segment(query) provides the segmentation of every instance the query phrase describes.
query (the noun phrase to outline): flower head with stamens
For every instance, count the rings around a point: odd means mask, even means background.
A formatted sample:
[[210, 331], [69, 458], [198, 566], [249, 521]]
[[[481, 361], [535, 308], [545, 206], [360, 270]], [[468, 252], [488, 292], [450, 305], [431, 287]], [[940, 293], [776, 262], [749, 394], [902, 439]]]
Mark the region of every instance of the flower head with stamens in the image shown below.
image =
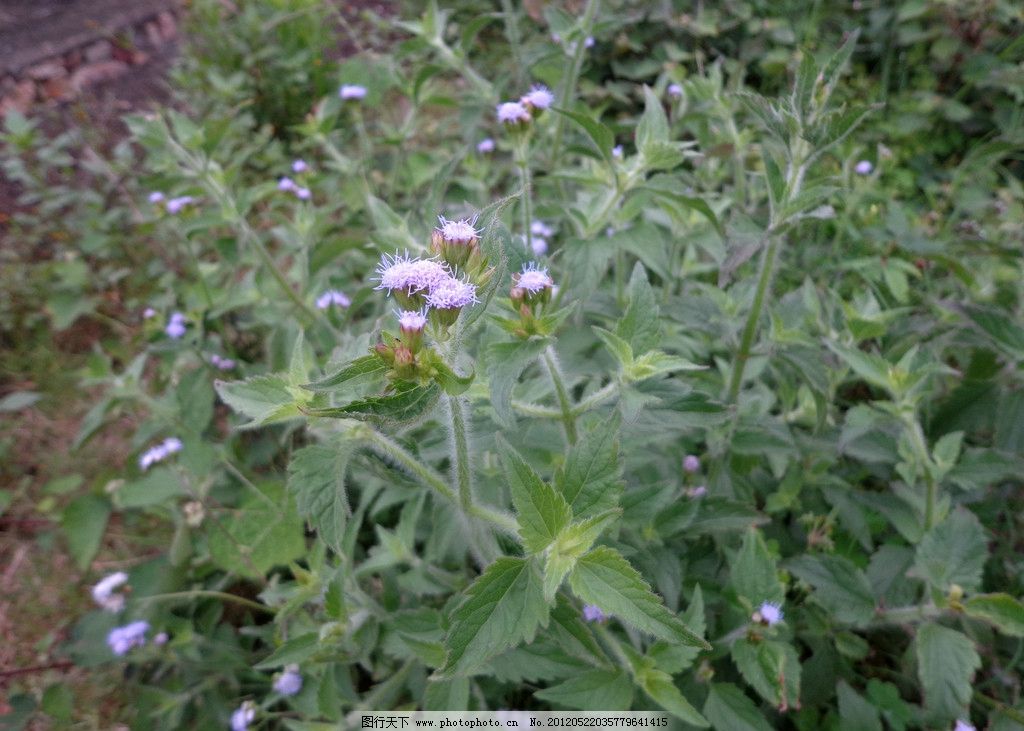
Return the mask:
[[667, 92], [669, 96], [674, 98], [678, 98], [682, 97], [683, 93], [683, 89], [681, 85], [677, 83], [671, 83], [667, 88]]
[[683, 461], [683, 469], [688, 473], [696, 473], [700, 468], [700, 459], [695, 455], [689, 454], [691, 455], [686, 455]]
[[442, 237], [446, 242], [460, 244], [468, 244], [472, 243], [478, 239], [479, 233], [474, 227], [473, 222], [469, 219], [449, 220], [440, 215], [439, 218], [440, 225], [437, 229]]
[[290, 664], [285, 667], [284, 672], [277, 677], [273, 684], [273, 689], [282, 695], [287, 696], [293, 696], [300, 692], [303, 684], [303, 680], [297, 664]]
[[522, 103], [518, 102], [507, 102], [500, 104], [497, 108], [497, 118], [500, 123], [511, 126], [520, 126], [524, 125], [530, 121], [531, 117], [530, 113]]
[[439, 215], [439, 225], [433, 232], [431, 238], [431, 248], [433, 252], [439, 255], [444, 262], [453, 268], [464, 268], [472, 255], [478, 251], [479, 232], [474, 228], [475, 218], [469, 219], [449, 220]]
[[429, 314], [433, 322], [443, 328], [449, 327], [455, 323], [462, 309], [479, 301], [476, 296], [476, 285], [452, 276], [431, 287], [425, 299], [426, 304], [430, 309]]
[[518, 275], [517, 286], [534, 295], [541, 293], [546, 289], [550, 289], [554, 284], [546, 268], [539, 267], [535, 262], [530, 262]]
[[476, 146], [477, 153], [486, 154], [493, 152], [496, 146], [495, 141], [491, 138], [484, 138]]
[[230, 725], [231, 731], [247, 731], [249, 724], [254, 721], [256, 713], [256, 705], [251, 701], [246, 701], [231, 714]]
[[278, 191], [289, 192], [296, 190], [296, 185], [293, 180], [285, 176], [280, 178], [277, 184]]
[[597, 605], [591, 604], [585, 604], [582, 611], [584, 619], [589, 622], [601, 622], [607, 619], [607, 617], [603, 611]]
[[149, 203], [156, 205], [163, 202], [166, 198], [165, 194], [159, 191], [154, 191], [149, 194], [148, 199]]
[[866, 176], [871, 174], [874, 168], [873, 164], [868, 160], [861, 160], [855, 165], [854, 169], [857, 174], [862, 176]]
[[165, 334], [172, 339], [179, 339], [185, 335], [186, 331], [186, 318], [184, 314], [180, 312], [174, 312], [170, 317], [165, 328]]
[[765, 601], [760, 606], [754, 615], [755, 621], [758, 621], [769, 626], [773, 626], [782, 621], [784, 617], [784, 613], [781, 608], [781, 603], [776, 602]]
[[121, 627], [115, 628], [108, 633], [107, 644], [115, 655], [122, 656], [128, 653], [132, 648], [144, 645], [146, 641], [145, 635], [150, 629], [149, 623], [144, 620], [140, 620]]
[[554, 101], [554, 96], [546, 85], [539, 84], [531, 87], [530, 91], [521, 97], [520, 102], [527, 110], [537, 113], [549, 108]]
[[173, 215], [178, 213], [186, 207], [196, 202], [193, 196], [182, 196], [168, 200], [166, 204], [166, 209], [168, 213]]
[[541, 220], [533, 220], [530, 227], [532, 235], [547, 238], [551, 237], [554, 233], [554, 229]]
[[422, 332], [427, 323], [427, 316], [425, 308], [418, 311], [403, 311], [396, 313], [399, 320], [399, 326], [402, 331]]
[[305, 161], [301, 159], [295, 159], [292, 164], [292, 169], [293, 173], [298, 174], [308, 171], [309, 167]]
[[114, 592], [128, 581], [128, 575], [123, 572], [117, 572], [107, 576], [96, 584], [92, 590], [92, 597], [97, 604], [107, 611], [115, 613], [121, 611], [125, 604], [125, 598], [123, 594]]

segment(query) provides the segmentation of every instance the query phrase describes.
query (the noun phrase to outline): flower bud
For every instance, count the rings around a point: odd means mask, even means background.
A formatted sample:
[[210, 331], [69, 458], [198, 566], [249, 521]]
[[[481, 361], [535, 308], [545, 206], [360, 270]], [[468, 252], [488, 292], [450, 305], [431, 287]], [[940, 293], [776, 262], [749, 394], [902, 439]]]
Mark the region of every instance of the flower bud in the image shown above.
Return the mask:
[[418, 352], [422, 346], [423, 334], [424, 329], [427, 323], [427, 317], [425, 309], [417, 311], [405, 311], [398, 313], [401, 338], [402, 342], [410, 352], [414, 354]]

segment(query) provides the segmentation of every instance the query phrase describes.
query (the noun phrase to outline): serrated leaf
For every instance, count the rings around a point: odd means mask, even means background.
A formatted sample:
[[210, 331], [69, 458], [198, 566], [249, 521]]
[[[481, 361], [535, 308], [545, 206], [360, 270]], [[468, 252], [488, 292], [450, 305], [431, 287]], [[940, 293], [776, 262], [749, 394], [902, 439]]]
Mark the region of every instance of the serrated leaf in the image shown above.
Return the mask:
[[65, 508], [61, 516], [61, 525], [68, 544], [69, 550], [79, 569], [84, 570], [88, 567], [98, 550], [104, 534], [111, 511], [109, 500], [97, 495], [85, 494], [77, 497]]
[[936, 590], [946, 592], [954, 583], [970, 593], [981, 585], [983, 568], [988, 556], [988, 547], [984, 529], [974, 514], [963, 507], [958, 507], [940, 523], [926, 533], [916, 548], [914, 574], [928, 581]]
[[436, 381], [447, 394], [452, 395], [460, 395], [468, 389], [475, 379], [475, 373], [471, 372], [468, 376], [460, 376], [449, 366], [439, 359], [435, 359], [431, 365], [433, 375]]
[[633, 699], [633, 686], [630, 676], [623, 670], [611, 670], [595, 669], [584, 672], [556, 685], [534, 693], [535, 697], [563, 707], [579, 710], [602, 711], [629, 710]]
[[788, 561], [785, 566], [789, 571], [815, 588], [814, 599], [833, 614], [836, 620], [856, 625], [863, 625], [871, 620], [875, 612], [875, 602], [870, 583], [864, 573], [845, 557], [834, 555], [804, 555]]
[[637, 148], [642, 154], [654, 144], [669, 142], [669, 130], [668, 121], [660, 100], [646, 84], [644, 88], [645, 108], [637, 126], [635, 138]]
[[785, 595], [784, 587], [778, 578], [778, 572], [775, 558], [770, 555], [760, 530], [750, 529], [744, 535], [742, 544], [732, 562], [730, 577], [733, 587], [739, 595], [748, 601], [751, 609], [755, 609], [765, 602], [781, 603]]
[[868, 382], [888, 391], [892, 389], [889, 375], [889, 363], [879, 356], [848, 347], [832, 342], [826, 342], [827, 346], [847, 364], [855, 373]]
[[584, 518], [616, 507], [622, 490], [619, 438], [620, 418], [616, 413], [579, 438], [576, 444], [570, 448], [563, 464], [555, 471], [553, 483], [570, 506], [575, 517]]
[[965, 315], [983, 332], [1007, 355], [1017, 362], [1024, 360], [1024, 328], [1003, 313], [995, 310], [987, 309], [976, 306], [965, 307]]
[[716, 683], [712, 685], [703, 709], [703, 713], [717, 731], [771, 731], [772, 727], [767, 721], [753, 701], [738, 688], [731, 684]]
[[625, 313], [616, 325], [615, 334], [630, 344], [632, 353], [646, 353], [658, 343], [661, 329], [659, 318], [660, 309], [652, 287], [649, 283], [646, 270], [640, 262], [635, 263], [627, 289], [628, 301]]
[[988, 622], [994, 626], [1005, 635], [1016, 637], [1024, 637], [1024, 603], [1006, 593], [990, 593], [973, 596], [963, 602], [964, 612], [970, 617]]
[[659, 705], [674, 716], [686, 723], [702, 728], [707, 728], [710, 724], [686, 699], [668, 674], [653, 668], [644, 670], [640, 678], [641, 686], [646, 694]]
[[515, 420], [511, 406], [513, 388], [524, 369], [541, 355], [547, 346], [547, 342], [542, 339], [493, 344], [488, 350], [487, 361], [487, 373], [491, 402], [498, 422], [507, 428], [514, 428]]
[[251, 377], [245, 380], [228, 382], [220, 381], [215, 382], [215, 388], [221, 399], [234, 410], [251, 419], [245, 426], [250, 428], [300, 417], [300, 412], [289, 389], [290, 384], [284, 376], [277, 374]]
[[445, 675], [465, 675], [477, 670], [495, 655], [524, 641], [531, 642], [539, 626], [547, 626], [550, 605], [544, 601], [540, 574], [534, 562], [525, 558], [501, 557], [490, 565], [466, 590], [466, 598], [452, 614], [451, 626], [446, 639], [447, 657], [444, 671]]
[[[653, 660], [658, 668], [669, 674], [676, 674], [690, 667], [700, 652], [700, 648], [658, 640], [652, 645], [647, 654], [649, 658]], [[694, 631], [702, 636], [706, 633], [706, 626], [703, 595], [699, 584], [697, 585], [687, 608], [682, 617], [684, 623]]]
[[599, 547], [580, 558], [570, 575], [570, 584], [574, 593], [586, 603], [598, 605], [604, 611], [633, 626], [658, 638], [692, 645], [706, 649], [712, 649], [709, 644], [684, 624], [681, 619], [668, 609], [636, 570], [615, 550], [609, 547]]
[[840, 721], [839, 726], [839, 731], [884, 731], [878, 710], [871, 702], [858, 695], [846, 682], [841, 680], [837, 685], [837, 691]]
[[614, 135], [610, 129], [595, 119], [583, 114], [552, 106], [552, 110], [566, 117], [580, 126], [593, 142], [603, 158], [610, 164], [612, 160], [611, 151], [614, 145]]
[[578, 521], [564, 527], [546, 553], [544, 568], [544, 595], [546, 600], [552, 601], [566, 575], [571, 571], [579, 557], [589, 550], [609, 523], [621, 515], [621, 510], [610, 510], [582, 521]]
[[539, 477], [517, 451], [499, 435], [497, 439], [497, 444], [507, 482], [510, 489], [520, 528], [519, 532], [525, 549], [532, 553], [543, 551], [555, 540], [572, 518], [572, 512], [564, 497]]
[[975, 671], [981, 667], [981, 661], [972, 641], [962, 633], [934, 623], [927, 623], [919, 626], [914, 642], [914, 647], [924, 699], [924, 706], [930, 721], [937, 725], [950, 723], [955, 719], [963, 716], [972, 696], [972, 679]]
[[594, 331], [615, 357], [624, 371], [634, 363], [633, 351], [628, 342], [612, 332], [597, 326], [593, 326]]
[[230, 519], [218, 521], [218, 526], [210, 528], [209, 539], [210, 556], [215, 564], [227, 570], [249, 577], [261, 578], [274, 566], [287, 564], [305, 554], [304, 526], [283, 486], [278, 483], [263, 483], [253, 486], [260, 494], [249, 493], [244, 503], [232, 513]]
[[286, 641], [280, 646], [268, 657], [254, 666], [255, 670], [265, 670], [278, 668], [294, 663], [301, 663], [313, 655], [319, 647], [319, 635], [315, 632], [310, 632]]
[[331, 391], [344, 384], [377, 375], [382, 375], [387, 369], [386, 364], [377, 355], [367, 355], [353, 361], [336, 373], [323, 379], [302, 386], [302, 388], [312, 391]]
[[313, 445], [300, 449], [294, 453], [288, 466], [288, 490], [294, 495], [299, 513], [312, 522], [322, 540], [337, 552], [341, 552], [341, 543], [347, 518], [351, 511], [345, 489], [345, 478], [348, 462], [357, 445], [354, 441], [345, 440], [331, 446]]
[[440, 398], [441, 388], [434, 382], [424, 385], [406, 381], [394, 381], [394, 392], [385, 396], [367, 398], [358, 400], [341, 407], [306, 409], [304, 413], [310, 416], [333, 418], [349, 418], [394, 425], [414, 422], [431, 411]]
[[795, 649], [790, 644], [772, 640], [753, 642], [743, 638], [735, 642], [731, 649], [732, 659], [746, 682], [763, 698], [780, 710], [792, 707], [799, 707], [801, 668]]

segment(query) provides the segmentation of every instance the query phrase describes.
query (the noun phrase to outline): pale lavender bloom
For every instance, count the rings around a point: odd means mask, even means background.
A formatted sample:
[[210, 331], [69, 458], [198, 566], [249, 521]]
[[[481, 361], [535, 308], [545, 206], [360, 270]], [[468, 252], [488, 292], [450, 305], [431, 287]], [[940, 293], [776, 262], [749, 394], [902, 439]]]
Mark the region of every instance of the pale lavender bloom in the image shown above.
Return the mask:
[[273, 684], [273, 689], [280, 694], [286, 696], [292, 696], [297, 694], [301, 689], [303, 684], [303, 680], [297, 664], [291, 664], [286, 666], [284, 672], [277, 677]]
[[962, 719], [958, 719], [955, 724], [953, 731], [976, 731], [976, 727], [967, 721]]
[[165, 632], [161, 632], [153, 638], [153, 643], [158, 646], [164, 645], [168, 642], [169, 638], [168, 634]]
[[446, 265], [434, 259], [423, 260], [410, 258], [408, 254], [400, 255], [396, 251], [395, 255], [384, 255], [377, 269], [379, 284], [375, 289], [399, 290], [411, 294], [423, 291], [429, 291], [452, 276]]
[[520, 103], [542, 110], [549, 108], [554, 101], [554, 96], [546, 85], [539, 84], [531, 87], [530, 91], [520, 99]]
[[156, 205], [164, 201], [165, 199], [165, 194], [159, 191], [155, 191], [149, 194], [148, 199], [149, 203]]
[[557, 44], [561, 43], [561, 38], [560, 34], [556, 33], [552, 33], [550, 37], [553, 42]]
[[588, 36], [584, 41], [584, 47], [589, 49], [595, 45], [595, 40], [593, 36]]
[[541, 220], [534, 220], [531, 224], [530, 229], [531, 233], [536, 236], [540, 236], [546, 238], [550, 237], [554, 235], [554, 229]]
[[278, 182], [277, 187], [279, 191], [288, 192], [294, 191], [296, 187], [295, 182], [291, 179], [287, 177], [281, 177]]
[[378, 277], [379, 285], [374, 289], [403, 290], [407, 288], [412, 269], [413, 260], [407, 252], [403, 255], [397, 252], [393, 255], [384, 254], [376, 270]]
[[144, 319], [150, 319], [156, 316], [157, 312], [153, 307], [148, 307], [144, 309], [142, 314]]
[[694, 455], [686, 455], [683, 461], [683, 469], [689, 473], [696, 473], [700, 468], [700, 461], [698, 457]]
[[514, 124], [522, 122], [529, 122], [530, 115], [526, 108], [520, 102], [506, 102], [501, 104], [497, 108], [497, 118], [499, 122], [507, 124]]
[[183, 444], [181, 440], [175, 437], [170, 437], [165, 439], [162, 445], [168, 456], [181, 451], [183, 447]]
[[458, 244], [467, 244], [478, 238], [479, 233], [474, 227], [470, 219], [450, 220], [445, 219], [443, 216], [438, 216], [440, 225], [437, 229], [446, 242]]
[[302, 159], [298, 159], [293, 162], [291, 167], [294, 174], [300, 174], [307, 171], [309, 168], [308, 164]]
[[495, 149], [495, 141], [491, 138], [485, 138], [478, 143], [476, 147], [477, 152], [483, 154], [492, 153]]
[[297, 187], [294, 192], [297, 197], [302, 200], [309, 200], [311, 197], [311, 192], [308, 188], [302, 187]]
[[402, 311], [398, 313], [399, 323], [400, 329], [404, 331], [422, 331], [425, 327], [427, 323], [426, 310], [420, 310], [418, 311]]
[[443, 281], [430, 288], [426, 300], [428, 306], [444, 310], [461, 308], [477, 302], [476, 291], [476, 286], [465, 281], [450, 276]]
[[542, 256], [546, 254], [548, 250], [548, 242], [544, 237], [538, 236], [533, 236], [531, 239], [531, 251], [537, 256]]
[[701, 485], [688, 489], [686, 493], [687, 496], [694, 499], [704, 497], [707, 493], [707, 489], [705, 485]]
[[586, 621], [591, 622], [598, 622], [603, 621], [607, 618], [605, 614], [597, 605], [589, 604], [585, 604], [583, 608], [583, 616]]
[[540, 268], [535, 262], [531, 262], [525, 266], [518, 278], [517, 286], [533, 294], [536, 294], [548, 288], [553, 286], [554, 283], [546, 268]]
[[348, 84], [340, 86], [339, 93], [339, 97], [343, 100], [359, 100], [365, 98], [367, 91], [366, 87], [360, 85]]
[[680, 98], [683, 93], [683, 89], [681, 85], [677, 83], [671, 83], [667, 88], [667, 92], [670, 97], [676, 98]]
[[125, 598], [123, 594], [113, 592], [128, 581], [128, 575], [123, 572], [116, 572], [104, 578], [95, 585], [92, 590], [92, 597], [97, 604], [107, 611], [115, 613], [119, 612], [124, 608]]
[[174, 312], [170, 317], [165, 328], [165, 332], [167, 336], [173, 339], [178, 339], [184, 336], [186, 332], [186, 319], [183, 313], [179, 312]]
[[761, 620], [769, 626], [777, 624], [783, 620], [784, 616], [780, 603], [764, 601], [758, 609], [758, 614], [760, 614]]
[[445, 264], [432, 259], [412, 261], [407, 282], [408, 292], [431, 291], [451, 279], [450, 271]]
[[187, 206], [193, 204], [195, 200], [192, 196], [183, 196], [168, 200], [166, 206], [167, 212], [173, 215], [178, 213]]
[[855, 166], [854, 170], [859, 175], [865, 176], [870, 175], [874, 168], [873, 164], [868, 160], [860, 160]]
[[234, 369], [236, 366], [236, 361], [230, 358], [224, 357], [217, 354], [210, 355], [210, 361], [214, 366], [220, 370], [225, 371]]
[[624, 155], [624, 150], [622, 145], [617, 145], [612, 148], [611, 153], [614, 158], [618, 159], [622, 159]]
[[183, 445], [180, 439], [170, 437], [163, 442], [148, 449], [140, 456], [139, 463], [140, 468], [144, 471], [153, 465], [162, 461], [171, 455], [180, 451]]
[[107, 638], [107, 644], [115, 655], [123, 656], [133, 648], [145, 645], [145, 636], [151, 626], [143, 619], [118, 628], [111, 630]]
[[349, 307], [352, 301], [343, 292], [336, 290], [327, 290], [316, 299], [316, 307], [321, 310], [325, 310], [334, 305], [342, 307]]
[[251, 701], [246, 701], [232, 713], [230, 724], [231, 731], [247, 731], [249, 724], [255, 719], [256, 709], [254, 705]]

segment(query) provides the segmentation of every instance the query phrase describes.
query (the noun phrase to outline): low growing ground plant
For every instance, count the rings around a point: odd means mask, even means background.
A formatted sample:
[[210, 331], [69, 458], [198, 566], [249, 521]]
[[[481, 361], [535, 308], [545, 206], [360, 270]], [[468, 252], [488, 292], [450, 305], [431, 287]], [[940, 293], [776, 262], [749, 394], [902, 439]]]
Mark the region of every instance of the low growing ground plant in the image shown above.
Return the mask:
[[[112, 515], [125, 531], [166, 530], [167, 551], [94, 581], [95, 611], [82, 617], [67, 651], [82, 667], [124, 663], [135, 728], [350, 728], [367, 709], [663, 709], [684, 729], [1015, 729], [1024, 726], [1019, 677], [1024, 625], [1019, 555], [1024, 400], [1021, 396], [1021, 121], [1014, 83], [1000, 75], [1022, 55], [995, 27], [984, 141], [973, 141], [943, 101], [949, 132], [934, 148], [899, 134], [916, 91], [891, 79], [914, 22], [933, 30], [944, 20], [906, 7], [887, 46], [875, 35], [888, 10], [872, 5], [868, 19], [821, 8], [835, 26], [796, 45], [789, 26], [730, 5], [692, 15], [589, 0], [576, 15], [552, 5], [532, 16], [508, 2], [492, 13], [473, 3], [404, 14], [391, 54], [365, 53], [333, 65], [326, 97], [321, 72], [302, 77], [310, 44], [324, 44], [322, 8], [312, 3], [240, 4], [240, 34], [222, 48], [201, 43], [183, 68], [240, 67], [194, 87], [202, 114], [172, 111], [127, 120], [145, 163], [135, 225], [157, 251], [137, 275], [152, 282], [135, 320], [143, 341], [133, 359], [93, 356], [83, 382], [102, 393], [81, 427], [80, 446], [121, 413], [139, 418], [128, 470], [67, 505], [63, 526], [83, 565], [94, 557]], [[302, 78], [308, 97], [247, 74], [250, 44], [272, 36], [289, 52], [267, 71], [273, 79]]]

